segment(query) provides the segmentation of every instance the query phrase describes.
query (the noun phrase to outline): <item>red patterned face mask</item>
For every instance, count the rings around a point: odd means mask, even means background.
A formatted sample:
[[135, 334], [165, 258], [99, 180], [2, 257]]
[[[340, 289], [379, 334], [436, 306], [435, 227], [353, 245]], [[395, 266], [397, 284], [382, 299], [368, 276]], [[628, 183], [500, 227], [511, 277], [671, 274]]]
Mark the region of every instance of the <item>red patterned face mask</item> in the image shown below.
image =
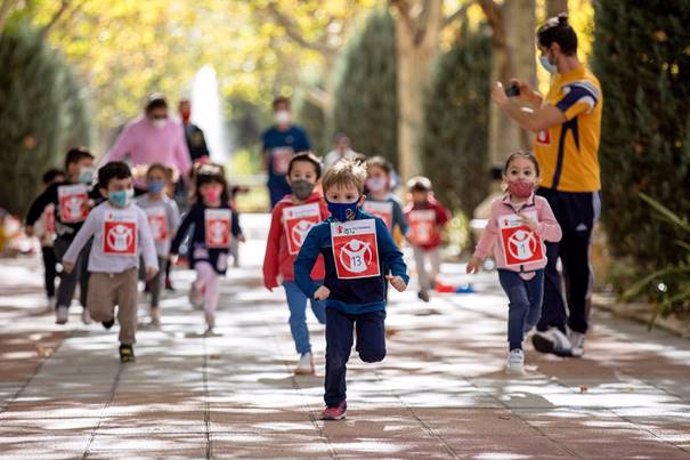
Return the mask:
[[508, 182], [508, 190], [511, 195], [520, 198], [528, 198], [534, 190], [534, 184], [520, 180]]

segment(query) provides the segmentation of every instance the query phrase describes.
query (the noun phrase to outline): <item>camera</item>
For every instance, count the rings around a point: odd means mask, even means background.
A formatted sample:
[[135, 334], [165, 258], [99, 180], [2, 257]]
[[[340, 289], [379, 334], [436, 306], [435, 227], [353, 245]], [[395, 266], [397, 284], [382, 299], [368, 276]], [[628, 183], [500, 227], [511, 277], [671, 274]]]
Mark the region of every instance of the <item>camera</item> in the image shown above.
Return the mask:
[[520, 94], [520, 90], [518, 85], [517, 84], [513, 84], [505, 88], [505, 93], [507, 97], [512, 97], [519, 96]]

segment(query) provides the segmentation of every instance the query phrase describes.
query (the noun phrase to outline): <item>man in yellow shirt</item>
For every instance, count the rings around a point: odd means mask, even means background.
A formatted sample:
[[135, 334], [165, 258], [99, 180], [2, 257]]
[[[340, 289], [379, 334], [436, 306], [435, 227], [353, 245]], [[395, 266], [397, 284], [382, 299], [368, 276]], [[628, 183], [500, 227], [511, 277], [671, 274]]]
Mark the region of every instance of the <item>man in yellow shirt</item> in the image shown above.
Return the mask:
[[[584, 351], [584, 339], [587, 331], [592, 280], [592, 273], [589, 258], [592, 229], [600, 214], [600, 169], [598, 155], [603, 100], [599, 81], [579, 61], [577, 55], [577, 35], [568, 22], [567, 13], [547, 20], [537, 31], [537, 42], [542, 66], [553, 75], [548, 94], [544, 97], [525, 82], [515, 79], [510, 82], [519, 88], [518, 96], [508, 97], [501, 83], [497, 83], [492, 92], [493, 101], [523, 128], [537, 133], [534, 149], [542, 171], [540, 187], [537, 193], [548, 200], [563, 231], [561, 243], [546, 243], [548, 262], [545, 272], [544, 300], [542, 316], [537, 328], [539, 332], [532, 337], [536, 350], [567, 356], [581, 356]], [[562, 280], [556, 264], [560, 257], [567, 289], [564, 301], [562, 290]]]

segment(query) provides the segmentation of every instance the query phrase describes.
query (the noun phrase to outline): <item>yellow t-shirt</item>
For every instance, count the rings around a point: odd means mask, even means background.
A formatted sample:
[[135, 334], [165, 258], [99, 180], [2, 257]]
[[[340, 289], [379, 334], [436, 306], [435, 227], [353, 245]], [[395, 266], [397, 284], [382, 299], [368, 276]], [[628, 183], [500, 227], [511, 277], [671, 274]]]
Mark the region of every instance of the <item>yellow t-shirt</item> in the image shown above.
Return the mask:
[[599, 80], [583, 66], [570, 72], [555, 75], [544, 103], [556, 107], [565, 114], [567, 121], [537, 134], [534, 148], [541, 167], [541, 186], [565, 192], [592, 192], [599, 191], [601, 187], [598, 154], [600, 138], [603, 99]]

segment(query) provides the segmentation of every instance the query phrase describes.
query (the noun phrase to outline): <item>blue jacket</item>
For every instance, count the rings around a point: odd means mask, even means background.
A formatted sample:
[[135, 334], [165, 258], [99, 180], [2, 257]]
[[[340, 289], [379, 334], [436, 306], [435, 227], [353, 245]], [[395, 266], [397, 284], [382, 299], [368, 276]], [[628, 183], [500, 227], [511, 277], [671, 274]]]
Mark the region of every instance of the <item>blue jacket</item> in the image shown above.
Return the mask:
[[360, 314], [385, 310], [387, 286], [386, 274], [390, 273], [395, 276], [400, 276], [408, 285], [409, 279], [403, 255], [394, 242], [383, 220], [365, 213], [359, 210], [356, 219], [375, 219], [380, 268], [381, 276], [367, 278], [342, 280], [337, 277], [331, 237], [331, 223], [338, 222], [331, 216], [310, 230], [295, 261], [295, 282], [308, 298], [312, 298], [320, 285], [311, 279], [310, 273], [319, 254], [323, 255], [325, 266], [325, 278], [323, 283], [330, 291], [330, 296], [326, 301], [326, 308], [335, 308], [346, 314]]

